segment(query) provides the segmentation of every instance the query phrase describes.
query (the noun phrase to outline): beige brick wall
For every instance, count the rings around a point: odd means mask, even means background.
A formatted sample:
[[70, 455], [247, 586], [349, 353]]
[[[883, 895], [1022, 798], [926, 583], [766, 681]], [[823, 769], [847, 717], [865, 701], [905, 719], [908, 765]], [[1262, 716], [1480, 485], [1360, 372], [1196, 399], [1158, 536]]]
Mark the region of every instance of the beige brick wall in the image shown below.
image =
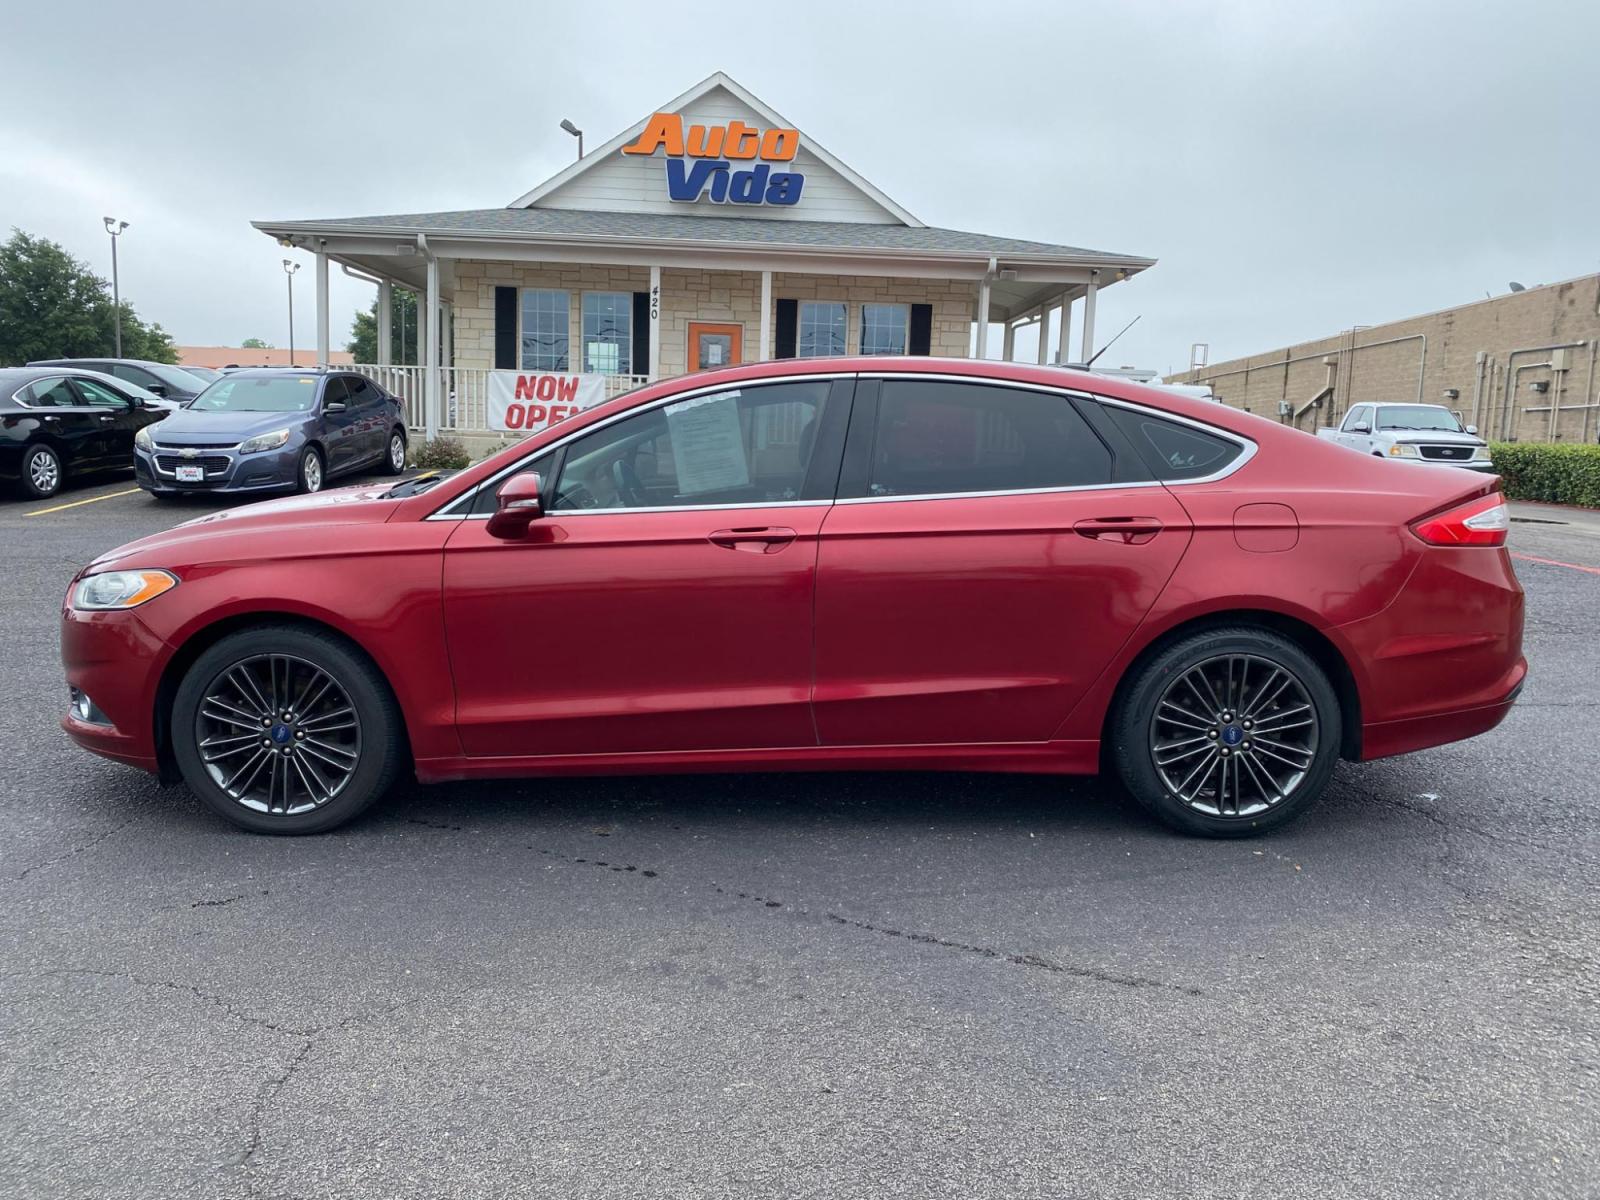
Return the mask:
[[[645, 267], [462, 261], [455, 265], [456, 287], [445, 294], [454, 306], [455, 366], [491, 369], [494, 359], [494, 287], [561, 289], [569, 294], [569, 327], [574, 367], [579, 343], [581, 296], [584, 291], [648, 291], [650, 271]], [[932, 304], [932, 355], [960, 357], [967, 356], [977, 289], [972, 282], [877, 277], [773, 273], [773, 299], [840, 300], [847, 304], [847, 348], [853, 353], [859, 350], [862, 331], [862, 303]], [[692, 320], [741, 324], [746, 361], [760, 359], [760, 273], [663, 268], [660, 365], [663, 377], [687, 371], [688, 325]]]
[[[1259, 414], [1276, 417], [1282, 400], [1298, 409], [1333, 378], [1335, 390], [1331, 405], [1307, 413], [1299, 423], [1304, 429], [1339, 421], [1353, 402], [1417, 400], [1440, 403], [1459, 410], [1489, 438], [1531, 441], [1595, 441], [1600, 426], [1600, 368], [1595, 365], [1600, 336], [1600, 275], [1594, 275], [1216, 364], [1174, 377], [1177, 382], [1209, 383], [1221, 400]], [[1548, 348], [1566, 343], [1564, 367]], [[1459, 392], [1455, 399], [1445, 397], [1446, 388]]]

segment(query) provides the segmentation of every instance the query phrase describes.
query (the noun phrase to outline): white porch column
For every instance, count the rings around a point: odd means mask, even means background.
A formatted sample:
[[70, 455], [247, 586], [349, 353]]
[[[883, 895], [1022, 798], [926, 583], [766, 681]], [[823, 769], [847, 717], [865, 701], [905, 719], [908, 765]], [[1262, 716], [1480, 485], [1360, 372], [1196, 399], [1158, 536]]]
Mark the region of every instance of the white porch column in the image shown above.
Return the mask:
[[424, 360], [425, 365], [424, 380], [425, 435], [430, 441], [437, 436], [441, 409], [440, 340], [440, 289], [439, 264], [431, 255], [427, 262], [425, 311]]
[[661, 267], [651, 265], [649, 285], [649, 325], [648, 329], [649, 371], [649, 380], [654, 381], [660, 377], [661, 345], [661, 336], [663, 325], [661, 318]]
[[1009, 318], [1004, 325], [1002, 348], [1002, 358], [1006, 361], [1011, 361], [1013, 357], [1015, 328]]
[[1085, 296], [1080, 361], [1087, 364], [1094, 354], [1094, 332], [1098, 271], [1092, 271]]
[[766, 361], [771, 358], [773, 309], [772, 286], [772, 272], [764, 269], [761, 274], [761, 306], [760, 343], [758, 361]]
[[392, 364], [392, 339], [393, 307], [392, 303], [393, 285], [387, 281], [381, 281], [379, 285], [377, 319], [377, 361], [379, 365], [388, 366]]
[[990, 280], [986, 274], [979, 284], [977, 300], [975, 358], [982, 359], [987, 356], [990, 300]]
[[317, 323], [317, 365], [324, 367], [328, 366], [330, 341], [329, 328], [329, 291], [328, 258], [326, 252], [320, 250], [315, 253], [315, 276]]
[[1041, 365], [1048, 364], [1049, 360], [1049, 346], [1050, 316], [1051, 308], [1047, 306], [1041, 306], [1039, 318], [1039, 342], [1037, 350], [1037, 363]]
[[1055, 361], [1059, 366], [1070, 361], [1070, 342], [1073, 302], [1070, 294], [1064, 294], [1060, 303], [1060, 330]]

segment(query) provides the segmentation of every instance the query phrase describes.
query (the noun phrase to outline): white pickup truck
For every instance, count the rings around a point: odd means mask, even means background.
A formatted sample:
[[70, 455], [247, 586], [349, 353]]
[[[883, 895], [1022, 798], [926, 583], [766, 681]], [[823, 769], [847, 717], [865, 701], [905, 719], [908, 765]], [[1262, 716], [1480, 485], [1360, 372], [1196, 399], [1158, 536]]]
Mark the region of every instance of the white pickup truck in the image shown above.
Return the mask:
[[1476, 425], [1463, 426], [1455, 413], [1441, 406], [1411, 403], [1364, 403], [1353, 406], [1338, 427], [1317, 428], [1317, 435], [1358, 451], [1391, 460], [1460, 467], [1481, 472], [1492, 472], [1494, 468], [1486, 442], [1477, 436]]

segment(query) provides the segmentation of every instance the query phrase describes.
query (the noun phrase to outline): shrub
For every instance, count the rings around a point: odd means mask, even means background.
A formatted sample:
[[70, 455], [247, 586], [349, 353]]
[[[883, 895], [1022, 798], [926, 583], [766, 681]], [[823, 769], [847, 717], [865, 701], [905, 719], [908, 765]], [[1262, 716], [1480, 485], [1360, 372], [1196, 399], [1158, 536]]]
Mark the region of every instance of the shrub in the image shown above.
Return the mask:
[[1512, 499], [1600, 508], [1600, 444], [1553, 444], [1496, 442], [1490, 450], [1506, 496]]
[[464, 468], [470, 464], [470, 456], [461, 442], [450, 437], [440, 437], [411, 446], [409, 455], [410, 465], [415, 468], [433, 470], [451, 470]]

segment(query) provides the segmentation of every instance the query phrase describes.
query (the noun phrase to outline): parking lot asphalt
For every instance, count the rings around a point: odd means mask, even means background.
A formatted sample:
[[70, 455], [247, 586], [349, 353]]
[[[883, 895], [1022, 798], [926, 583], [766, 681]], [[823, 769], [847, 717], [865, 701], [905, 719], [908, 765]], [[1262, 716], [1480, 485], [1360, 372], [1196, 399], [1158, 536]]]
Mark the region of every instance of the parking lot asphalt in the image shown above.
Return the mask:
[[98, 551], [209, 509], [153, 502], [122, 478], [65, 493], [51, 505], [0, 499], [8, 641], [0, 683], [0, 947], [0, 1195], [35, 1197], [633, 1196], [1582, 1197], [1600, 1193], [1599, 894], [1600, 525], [1583, 514], [1520, 507], [1511, 542], [1528, 598], [1529, 686], [1504, 725], [1476, 741], [1364, 766], [1341, 764], [1328, 797], [1300, 823], [1261, 841], [1205, 842], [1171, 835], [1095, 780], [921, 774], [675, 777], [408, 787], [353, 825], [309, 840], [254, 837], [227, 829], [189, 795], [76, 750], [56, 726], [66, 694], [57, 658], [57, 613], [68, 577]]

